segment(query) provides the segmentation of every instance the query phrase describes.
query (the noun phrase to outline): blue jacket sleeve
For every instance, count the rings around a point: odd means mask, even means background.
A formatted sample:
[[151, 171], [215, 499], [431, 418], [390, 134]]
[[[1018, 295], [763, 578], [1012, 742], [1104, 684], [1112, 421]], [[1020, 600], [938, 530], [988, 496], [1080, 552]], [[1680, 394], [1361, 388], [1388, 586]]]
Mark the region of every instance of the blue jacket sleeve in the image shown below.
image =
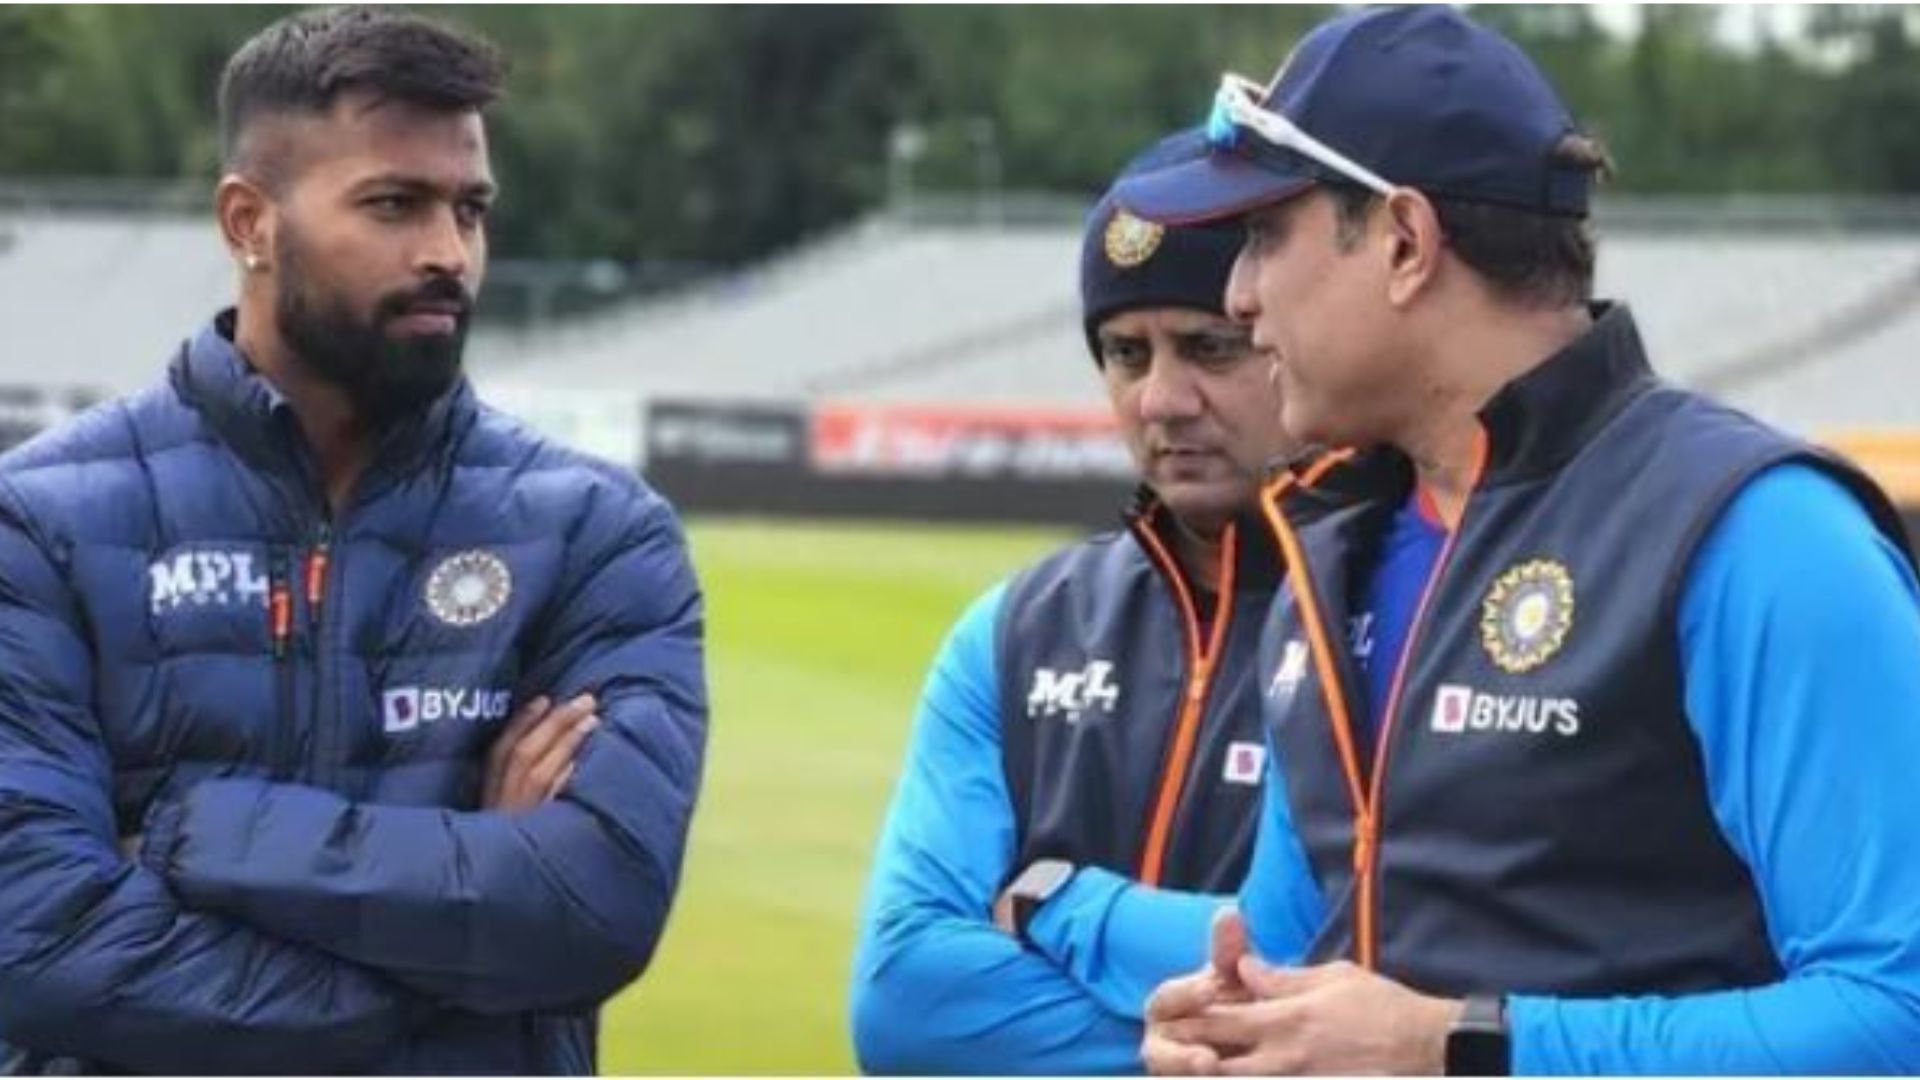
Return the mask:
[[111, 800], [112, 764], [91, 708], [95, 666], [74, 597], [56, 566], [4, 492], [0, 492], [0, 913], [0, 1037], [38, 1057], [72, 1056], [135, 1071], [167, 1073], [273, 1072], [296, 1066], [321, 1073], [363, 1069], [394, 1049], [433, 1008], [375, 974], [316, 950], [274, 939], [234, 920], [183, 910], [160, 878], [121, 856]]
[[1099, 867], [1085, 867], [1039, 909], [1027, 927], [1034, 945], [1111, 1012], [1137, 1021], [1143, 1018], [1145, 1002], [1160, 982], [1196, 971], [1206, 963], [1212, 920], [1218, 911], [1233, 904], [1233, 896], [1155, 889]]
[[1137, 1073], [1140, 1026], [1109, 1013], [1049, 961], [991, 925], [990, 906], [1012, 862], [1015, 828], [1002, 767], [994, 637], [1002, 590], [996, 589], [974, 605], [959, 623], [936, 660], [923, 695], [905, 767], [879, 844], [856, 953], [851, 1002], [853, 1042], [863, 1070], [880, 1073]]
[[1255, 953], [1273, 965], [1297, 965], [1302, 963], [1325, 918], [1325, 903], [1299, 835], [1295, 832], [1276, 743], [1268, 736], [1269, 761], [1254, 849], [1239, 904]]
[[1920, 796], [1912, 774], [1920, 756], [1920, 591], [1907, 564], [1836, 482], [1802, 465], [1769, 469], [1739, 494], [1709, 535], [1685, 581], [1679, 616], [1687, 714], [1702, 751], [1713, 812], [1723, 834], [1752, 871], [1785, 978], [1765, 987], [1687, 996], [1575, 1000], [1517, 996], [1510, 1009], [1516, 1070], [1531, 1073], [1910, 1073], [1920, 1069]]
[[582, 528], [549, 630], [531, 645], [529, 680], [561, 700], [589, 690], [598, 696], [601, 724], [579, 751], [574, 777], [556, 800], [515, 814], [369, 805], [303, 786], [237, 779], [206, 781], [152, 816], [143, 855], [195, 909], [218, 912], [373, 967], [445, 1003], [487, 1014], [596, 1005], [638, 975], [652, 956], [675, 890], [700, 774], [706, 725], [701, 599], [673, 513], [658, 499], [624, 497]]

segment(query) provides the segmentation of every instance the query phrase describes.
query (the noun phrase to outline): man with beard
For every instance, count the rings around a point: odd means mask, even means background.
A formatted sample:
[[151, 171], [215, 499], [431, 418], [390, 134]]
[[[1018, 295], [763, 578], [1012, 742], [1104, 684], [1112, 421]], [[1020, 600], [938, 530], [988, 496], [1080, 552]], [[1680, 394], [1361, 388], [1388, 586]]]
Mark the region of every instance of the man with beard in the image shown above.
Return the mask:
[[485, 264], [485, 216], [493, 194], [481, 111], [497, 96], [503, 66], [492, 48], [416, 17], [365, 8], [286, 17], [247, 43], [229, 62], [220, 91], [226, 170], [215, 199], [222, 236], [241, 268], [240, 300], [182, 347], [163, 386], [100, 409], [0, 459], [0, 1031], [28, 1066], [164, 1072], [591, 1072], [597, 1009], [647, 965], [675, 888], [705, 743], [701, 599], [672, 509], [627, 472], [562, 450], [475, 401], [461, 374], [462, 339]]

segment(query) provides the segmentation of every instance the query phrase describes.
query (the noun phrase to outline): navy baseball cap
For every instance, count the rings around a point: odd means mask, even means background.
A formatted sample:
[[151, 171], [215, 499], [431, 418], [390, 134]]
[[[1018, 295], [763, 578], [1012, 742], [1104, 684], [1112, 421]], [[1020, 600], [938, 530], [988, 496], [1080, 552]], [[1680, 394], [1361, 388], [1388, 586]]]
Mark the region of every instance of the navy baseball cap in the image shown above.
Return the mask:
[[[1081, 247], [1080, 282], [1084, 334], [1097, 363], [1100, 359], [1096, 329], [1108, 318], [1123, 311], [1153, 307], [1179, 307], [1223, 314], [1227, 282], [1244, 239], [1244, 231], [1230, 222], [1170, 227], [1144, 220], [1117, 204], [1111, 189], [1088, 214]], [[1165, 137], [1132, 159], [1119, 175], [1121, 179], [1160, 168], [1203, 159], [1210, 152], [1203, 130], [1193, 127]]]
[[1577, 218], [1588, 213], [1593, 170], [1554, 162], [1556, 145], [1579, 130], [1554, 90], [1531, 60], [1506, 38], [1444, 5], [1368, 8], [1325, 21], [1305, 36], [1266, 88], [1231, 75], [1224, 78], [1205, 131], [1212, 151], [1203, 157], [1130, 178], [1115, 193], [1123, 205], [1145, 219], [1174, 225], [1230, 218], [1291, 197], [1320, 182], [1345, 182], [1385, 191], [1398, 184], [1436, 196]]

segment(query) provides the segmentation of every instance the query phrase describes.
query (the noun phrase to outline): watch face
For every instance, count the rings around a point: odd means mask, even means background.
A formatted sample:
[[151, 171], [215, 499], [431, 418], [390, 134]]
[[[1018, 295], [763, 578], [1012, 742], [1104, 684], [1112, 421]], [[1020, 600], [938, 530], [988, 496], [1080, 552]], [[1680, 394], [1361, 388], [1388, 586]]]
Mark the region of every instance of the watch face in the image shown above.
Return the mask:
[[1510, 1052], [1508, 1034], [1497, 1027], [1456, 1027], [1448, 1035], [1446, 1046], [1446, 1074], [1452, 1076], [1504, 1076], [1510, 1074]]

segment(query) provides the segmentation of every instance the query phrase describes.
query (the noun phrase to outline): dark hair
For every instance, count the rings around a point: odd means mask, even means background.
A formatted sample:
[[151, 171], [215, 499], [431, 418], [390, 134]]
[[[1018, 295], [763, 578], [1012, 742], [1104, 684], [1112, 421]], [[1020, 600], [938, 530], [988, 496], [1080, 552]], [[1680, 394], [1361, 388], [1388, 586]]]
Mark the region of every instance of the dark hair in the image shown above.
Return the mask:
[[[1502, 297], [1528, 307], [1561, 307], [1591, 300], [1596, 258], [1596, 237], [1588, 218], [1549, 214], [1483, 202], [1428, 195], [1451, 249]], [[1365, 188], [1342, 184], [1327, 184], [1337, 210], [1337, 242], [1344, 248], [1355, 243], [1377, 196]], [[1592, 172], [1603, 178], [1611, 174], [1612, 163], [1600, 141], [1584, 135], [1569, 135], [1556, 146], [1551, 159], [1558, 167]]]
[[[252, 37], [227, 61], [218, 90], [222, 161], [228, 169], [242, 167], [249, 129], [263, 117], [292, 114], [324, 115], [344, 92], [368, 91], [379, 101], [395, 100], [446, 111], [481, 110], [499, 98], [507, 65], [497, 48], [485, 41], [409, 13], [376, 7], [350, 6], [307, 10], [279, 20]], [[246, 162], [263, 168], [268, 163]]]

